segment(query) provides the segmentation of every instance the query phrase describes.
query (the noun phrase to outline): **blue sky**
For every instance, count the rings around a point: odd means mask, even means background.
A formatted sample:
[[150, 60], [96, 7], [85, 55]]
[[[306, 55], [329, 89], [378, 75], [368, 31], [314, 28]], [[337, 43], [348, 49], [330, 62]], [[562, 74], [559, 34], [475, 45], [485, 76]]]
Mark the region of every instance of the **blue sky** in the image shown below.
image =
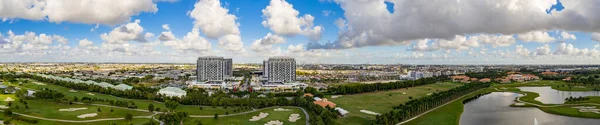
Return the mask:
[[[598, 49], [600, 37], [600, 17], [594, 14], [600, 7], [584, 6], [599, 3], [592, 0], [575, 1], [565, 0], [558, 1], [554, 0], [535, 0], [512, 3], [501, 1], [490, 2], [469, 0], [459, 1], [438, 1], [425, 4], [415, 1], [374, 0], [370, 1], [308, 0], [177, 0], [132, 0], [133, 5], [117, 0], [94, 2], [83, 0], [78, 2], [91, 2], [82, 6], [70, 8], [65, 6], [36, 5], [18, 0], [0, 1], [0, 6], [22, 6], [24, 7], [0, 8], [0, 37], [4, 42], [0, 42], [0, 55], [7, 57], [2, 62], [18, 62], [22, 61], [41, 62], [192, 62], [199, 56], [217, 56], [232, 57], [236, 63], [256, 63], [271, 56], [287, 56], [296, 57], [302, 63], [351, 63], [456, 64], [584, 64], [600, 62]], [[41, 40], [41, 34], [65, 37], [67, 42], [54, 38], [51, 43]], [[67, 5], [76, 3], [60, 0], [52, 5]], [[174, 37], [158, 39], [167, 32], [173, 33]], [[18, 35], [27, 36], [25, 32], [34, 32], [35, 36], [19, 38]], [[497, 4], [502, 6], [493, 11], [486, 10]], [[36, 6], [40, 6], [48, 9], [36, 11]], [[198, 29], [199, 37], [189, 33], [194, 33], [194, 29]], [[90, 45], [84, 44], [84, 39], [94, 43]], [[122, 32], [118, 29], [128, 29], [132, 32]], [[100, 3], [111, 3], [115, 6], [107, 6]], [[216, 34], [208, 37], [207, 32]], [[279, 24], [283, 22], [294, 22], [289, 24]], [[162, 27], [167, 24], [169, 31]], [[191, 13], [197, 8], [197, 13]]]

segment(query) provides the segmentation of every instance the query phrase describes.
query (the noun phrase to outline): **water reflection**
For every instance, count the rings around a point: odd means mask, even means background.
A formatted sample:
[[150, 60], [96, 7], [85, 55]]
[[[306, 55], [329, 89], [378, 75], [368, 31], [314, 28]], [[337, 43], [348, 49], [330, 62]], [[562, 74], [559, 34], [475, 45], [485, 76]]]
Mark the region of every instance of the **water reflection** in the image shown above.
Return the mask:
[[574, 97], [589, 96], [600, 96], [600, 91], [560, 91], [553, 89], [550, 87], [518, 87], [521, 91], [525, 91], [538, 93], [541, 95], [535, 99], [535, 100], [548, 104], [562, 104], [565, 102], [564, 99], [570, 97], [570, 96]]
[[520, 96], [520, 94], [508, 92], [493, 92], [493, 93], [483, 96], [464, 105], [464, 111], [461, 115], [460, 120], [460, 125], [533, 125], [536, 117], [540, 125], [596, 125], [600, 124], [600, 119], [590, 119], [570, 117], [555, 115], [546, 113], [536, 108], [514, 108], [509, 106], [516, 97]]

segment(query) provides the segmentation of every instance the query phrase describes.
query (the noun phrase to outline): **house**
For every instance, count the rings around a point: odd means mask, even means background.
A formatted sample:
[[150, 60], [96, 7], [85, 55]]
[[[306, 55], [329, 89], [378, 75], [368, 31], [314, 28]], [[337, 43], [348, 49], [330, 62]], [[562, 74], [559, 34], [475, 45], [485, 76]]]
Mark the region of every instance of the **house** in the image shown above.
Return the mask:
[[480, 79], [479, 82], [484, 83], [492, 82], [491, 81], [491, 79], [489, 78], [482, 78], [484, 79]]
[[327, 98], [323, 98], [322, 100], [318, 101], [316, 101], [312, 102], [318, 105], [323, 107], [327, 107], [327, 106], [331, 108], [335, 108], [336, 106], [336, 104], [327, 100]]
[[561, 80], [565, 81], [571, 81], [571, 77], [567, 77]]
[[470, 78], [468, 76], [462, 75], [458, 75], [460, 76], [452, 76], [451, 78], [453, 82], [461, 82], [468, 81]]

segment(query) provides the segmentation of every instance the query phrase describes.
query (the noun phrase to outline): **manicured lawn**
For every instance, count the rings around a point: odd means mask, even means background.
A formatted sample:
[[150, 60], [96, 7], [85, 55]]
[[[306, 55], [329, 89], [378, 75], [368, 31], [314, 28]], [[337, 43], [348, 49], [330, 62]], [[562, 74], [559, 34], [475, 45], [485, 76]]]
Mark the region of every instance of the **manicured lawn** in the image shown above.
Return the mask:
[[[149, 121], [149, 119], [134, 119], [130, 121], [123, 120], [105, 121], [93, 122], [79, 123], [59, 122], [50, 121], [38, 120], [40, 121], [36, 124], [31, 124], [26, 122], [14, 120], [11, 121], [11, 124], [22, 125], [108, 125], [112, 123], [114, 123], [118, 125], [129, 125], [130, 123], [136, 125], [140, 125]], [[0, 118], [1, 120], [5, 120], [9, 118], [7, 117], [5, 117], [3, 113], [0, 113]]]
[[[61, 103], [57, 103], [51, 100], [26, 100], [29, 109], [26, 109], [24, 104], [17, 101], [19, 99], [15, 99], [15, 101], [11, 103], [13, 108], [12, 111], [29, 115], [47, 118], [59, 119], [72, 120], [85, 120], [107, 118], [124, 118], [127, 113], [131, 113], [134, 116], [148, 116], [153, 114], [149, 112], [134, 111], [116, 108], [105, 107], [99, 106], [94, 106], [82, 104], [72, 104], [72, 105]], [[88, 114], [89, 113], [97, 113], [98, 115], [94, 117], [86, 118], [78, 118], [77, 116], [84, 114]], [[59, 109], [67, 109], [70, 108], [88, 108], [84, 110], [71, 111], [67, 112], [68, 111], [59, 111]], [[1, 102], [2, 105], [7, 105], [7, 102]], [[14, 109], [17, 105], [20, 109]], [[101, 112], [96, 111], [100, 107]], [[109, 112], [112, 108], [114, 112]]]
[[[69, 98], [71, 99], [75, 96], [79, 98], [85, 97], [105, 99], [115, 100], [128, 101], [133, 101], [138, 107], [138, 109], [147, 109], [149, 104], [153, 104], [156, 108], [160, 108], [163, 112], [166, 108], [164, 103], [147, 100], [131, 99], [124, 98], [98, 93], [90, 92], [82, 90], [76, 90], [76, 92], [71, 92], [72, 89], [60, 86], [45, 83], [43, 83], [47, 85], [41, 85], [33, 83], [38, 81], [30, 79], [31, 83], [27, 83], [22, 86], [29, 89], [39, 90], [43, 88], [49, 88], [49, 89], [61, 92], [65, 94], [65, 98]], [[185, 111], [192, 115], [213, 115], [216, 113], [221, 114], [225, 114], [226, 112], [233, 113], [234, 108], [232, 107], [225, 109], [222, 107], [218, 107], [214, 108], [209, 106], [202, 106], [204, 108], [201, 111], [200, 108], [201, 106], [189, 105], [179, 105], [176, 110], [179, 111]], [[107, 103], [100, 103], [103, 104], [109, 104]], [[87, 94], [91, 93], [94, 95]], [[98, 103], [97, 101], [93, 103]]]
[[[263, 125], [268, 122], [273, 120], [277, 120], [281, 121], [285, 125], [306, 125], [305, 119], [305, 115], [299, 108], [293, 107], [273, 107], [269, 108], [263, 110], [251, 113], [241, 115], [222, 117], [217, 118], [219, 119], [209, 118], [187, 118], [184, 123], [187, 125], [196, 124], [195, 121], [198, 120], [203, 124], [208, 125]], [[255, 116], [259, 116], [260, 112], [269, 113], [267, 117], [257, 121], [252, 122], [248, 120]], [[299, 114], [301, 118], [294, 122], [290, 122], [288, 119], [291, 114]], [[273, 111], [277, 108], [289, 109], [293, 111]]]
[[[545, 112], [553, 114], [568, 116], [572, 116], [588, 118], [593, 118], [600, 119], [600, 114], [589, 112], [579, 112], [579, 109], [574, 108], [572, 108], [576, 106], [561, 106], [557, 107], [542, 107], [538, 108]], [[598, 107], [597, 105], [596, 107]]]
[[383, 114], [384, 113], [391, 111], [393, 106], [409, 101], [411, 96], [414, 99], [421, 97], [426, 96], [430, 93], [445, 91], [455, 87], [462, 86], [462, 84], [458, 83], [436, 83], [432, 84], [408, 88], [409, 89], [399, 89], [395, 90], [383, 91], [364, 93], [349, 95], [343, 95], [335, 99], [327, 96], [328, 100], [337, 104], [337, 106], [349, 111], [350, 112], [346, 117], [338, 119], [338, 122], [342, 124], [368, 124], [370, 119], [374, 119], [375, 115], [367, 114], [359, 111], [362, 110], [367, 110]]

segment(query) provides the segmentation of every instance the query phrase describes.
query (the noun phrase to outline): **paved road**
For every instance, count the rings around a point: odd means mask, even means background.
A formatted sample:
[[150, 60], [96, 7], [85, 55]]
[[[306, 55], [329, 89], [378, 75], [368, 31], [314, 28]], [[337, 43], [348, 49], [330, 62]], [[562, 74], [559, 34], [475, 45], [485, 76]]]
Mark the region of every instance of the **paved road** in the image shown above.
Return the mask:
[[404, 121], [396, 124], [397, 125], [399, 125], [407, 123], [417, 118], [430, 112], [438, 109], [439, 108], [451, 103], [464, 97], [473, 93], [479, 92], [480, 91], [484, 89], [480, 89], [480, 90], [466, 94], [458, 98], [448, 102], [444, 104], [429, 110], [414, 117]]

